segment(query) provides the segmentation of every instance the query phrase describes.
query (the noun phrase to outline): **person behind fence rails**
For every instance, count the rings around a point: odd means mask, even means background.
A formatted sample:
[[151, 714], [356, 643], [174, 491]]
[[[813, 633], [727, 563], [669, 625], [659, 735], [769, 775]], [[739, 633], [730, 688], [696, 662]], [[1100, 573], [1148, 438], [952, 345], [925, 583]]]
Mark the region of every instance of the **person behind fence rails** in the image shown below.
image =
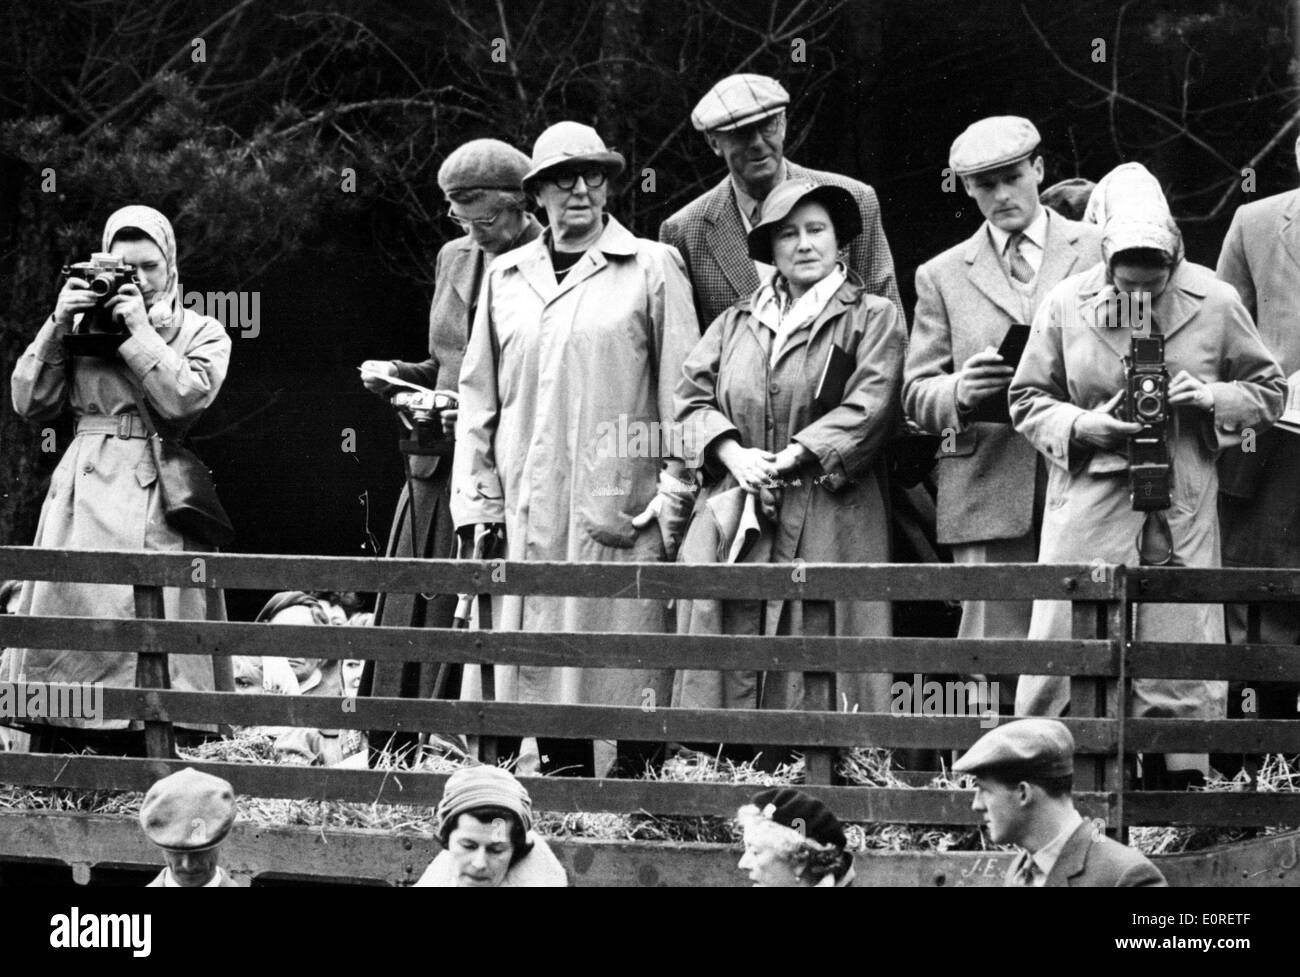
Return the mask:
[[[236, 691], [247, 694], [266, 693], [342, 699], [345, 694], [343, 661], [303, 656], [236, 656], [233, 661]], [[326, 765], [334, 765], [355, 754], [362, 746], [359, 731], [290, 726], [265, 728], [276, 737], [273, 748], [277, 756]], [[348, 619], [342, 606], [327, 598], [331, 595], [286, 591], [274, 595], [257, 615], [255, 621], [279, 625], [320, 626], [347, 625]]]
[[[1241, 443], [1246, 431], [1267, 429], [1281, 413], [1287, 382], [1234, 289], [1183, 257], [1182, 237], [1155, 178], [1138, 164], [1123, 164], [1100, 182], [1088, 206], [1102, 227], [1104, 261], [1058, 284], [1041, 306], [1009, 393], [1013, 422], [1049, 462], [1047, 502], [1038, 561], [1045, 564], [1148, 562], [1165, 558], [1171, 543], [1174, 566], [1215, 567], [1221, 565], [1215, 461], [1222, 450]], [[1166, 439], [1171, 466], [1170, 508], [1153, 514], [1135, 510], [1129, 482], [1128, 441], [1142, 426], [1116, 417], [1126, 388], [1125, 359], [1130, 356], [1132, 336], [1163, 335], [1163, 363], [1168, 375]], [[1227, 684], [1199, 679], [1169, 680], [1147, 677], [1132, 681], [1134, 717], [1222, 718]], [[1221, 604], [1142, 604], [1135, 607], [1137, 640], [1222, 644], [1224, 632]], [[1016, 692], [1017, 715], [1059, 715], [1070, 700], [1069, 677], [1022, 675]], [[1154, 757], [1143, 772], [1150, 786], [1178, 786], [1201, 779], [1209, 770], [1205, 754], [1171, 754], [1166, 757], [1168, 776]], [[1072, 637], [1071, 604], [1066, 601], [1037, 601], [1034, 606], [1029, 638], [1061, 639]]]
[[237, 811], [233, 788], [226, 780], [187, 767], [155, 782], [146, 794], [140, 813], [140, 823], [147, 838], [164, 851], [167, 865], [147, 887], [240, 887], [219, 864], [220, 847], [233, 826]]
[[[1032, 445], [1012, 428], [1004, 407], [1013, 367], [996, 352], [1014, 324], [1028, 325], [1050, 290], [1066, 277], [1094, 264], [1100, 257], [1098, 229], [1063, 218], [1040, 205], [1037, 195], [1043, 176], [1040, 134], [1030, 120], [1009, 116], [982, 119], [968, 127], [952, 144], [948, 163], [986, 219], [972, 237], [922, 264], [916, 273], [917, 300], [904, 380], [904, 410], [927, 433], [941, 436], [936, 469], [938, 541], [951, 547], [955, 564], [1035, 562], [1046, 472]], [[1025, 601], [963, 601], [959, 638], [1024, 638], [1028, 632], [1032, 605]], [[1010, 691], [1015, 681], [999, 683]]]
[[[476, 139], [457, 147], [440, 166], [436, 179], [449, 207], [447, 216], [464, 234], [446, 243], [438, 253], [428, 329], [428, 358], [420, 362], [372, 360], [363, 364], [365, 387], [383, 396], [404, 389], [389, 383], [380, 374], [434, 389], [456, 393], [460, 368], [487, 265], [496, 256], [538, 238], [542, 227], [528, 211], [521, 182], [531, 163], [527, 155], [497, 139]], [[451, 457], [407, 453], [404, 458], [409, 476], [395, 515], [385, 555], [392, 557], [454, 558], [457, 550], [449, 506]], [[456, 696], [459, 671], [432, 663], [373, 662], [366, 663], [361, 687], [363, 695], [421, 698]], [[379, 625], [413, 627], [451, 627], [456, 595], [430, 596], [383, 592], [377, 601], [376, 616]], [[416, 733], [371, 732], [372, 752], [388, 746], [398, 754], [414, 745]], [[453, 436], [457, 410], [441, 413], [446, 435]]]
[[743, 832], [745, 851], [737, 867], [748, 874], [755, 887], [853, 887], [855, 878], [852, 854], [847, 851], [847, 837], [838, 819], [824, 804], [800, 790], [786, 787], [763, 790], [737, 812], [737, 821]]
[[[154, 458], [138, 408], [139, 393], [157, 418], [178, 431], [192, 426], [218, 395], [226, 376], [232, 344], [220, 322], [182, 307], [175, 236], [169, 220], [154, 208], [135, 205], [118, 210], [105, 222], [101, 249], [136, 266], [135, 282], [125, 285], [106, 303], [115, 323], [128, 334], [113, 356], [67, 356], [63, 339], [95, 301], [90, 285], [74, 276], [62, 288], [55, 309], [17, 363], [11, 380], [14, 410], [30, 420], [47, 423], [69, 408], [76, 417], [76, 434], [54, 471], [39, 519], [34, 546], [55, 549], [177, 551], [202, 548], [165, 521]], [[111, 688], [134, 688], [137, 680], [136, 654], [52, 649], [9, 649], [6, 659], [11, 681], [96, 682]], [[131, 586], [33, 580], [24, 586], [18, 614], [106, 619], [136, 617]], [[122, 719], [57, 718], [33, 728], [35, 750], [143, 753], [141, 723]], [[203, 588], [163, 588], [164, 615], [170, 620], [198, 620], [212, 611], [224, 620], [224, 603], [218, 597], [210, 603]], [[181, 691], [211, 691], [214, 687], [213, 658], [200, 655], [174, 655], [169, 658], [171, 688]]]
[[1023, 849], [1004, 877], [1005, 887], [1165, 887], [1164, 875], [1141, 853], [1107, 837], [1098, 823], [1085, 820], [1074, 807], [1072, 792], [1075, 744], [1069, 729], [1058, 720], [1035, 718], [1009, 721], [983, 735], [952, 767], [954, 774], [969, 774], [975, 778], [975, 794], [971, 808], [981, 816], [993, 844], [1014, 844]]
[[439, 842], [443, 847], [413, 887], [567, 887], [567, 873], [543, 838], [532, 830], [532, 801], [526, 789], [510, 772], [498, 767], [479, 765], [460, 768], [448, 778], [437, 808]]
[[[1300, 479], [1300, 363], [1300, 190], [1292, 190], [1241, 206], [1234, 215], [1218, 259], [1217, 276], [1235, 288], [1255, 320], [1263, 342], [1277, 358], [1289, 382], [1288, 408], [1280, 424], [1269, 431], [1256, 433], [1252, 443], [1228, 448], [1219, 460], [1220, 493], [1219, 502], [1224, 566], [1233, 567], [1266, 567], [1289, 568], [1300, 566], [1300, 508], [1297, 489]], [[1244, 714], [1251, 718], [1297, 718], [1297, 683], [1249, 682], [1254, 702], [1244, 688], [1229, 699], [1229, 715]], [[1290, 602], [1261, 604], [1259, 642], [1288, 645], [1300, 643], [1300, 606]], [[1246, 605], [1230, 604], [1225, 607], [1229, 640], [1236, 645], [1247, 641]], [[1300, 160], [1299, 140], [1295, 150]]]
[[[601, 562], [654, 562], [675, 556], [696, 486], [682, 480], [684, 469], [670, 431], [673, 392], [684, 358], [700, 335], [682, 260], [672, 247], [635, 237], [604, 209], [610, 183], [624, 168], [623, 156], [608, 149], [592, 127], [561, 121], [539, 135], [523, 186], [547, 212], [548, 227], [541, 238], [495, 259], [488, 269], [460, 376], [461, 403], [450, 510], [458, 528], [504, 523], [508, 559]], [[662, 669], [496, 666], [497, 699], [549, 703], [583, 703], [651, 708], [668, 701], [672, 672]], [[493, 624], [504, 630], [547, 631], [662, 632], [668, 630], [667, 608], [660, 600], [507, 595], [493, 602]], [[465, 668], [465, 697], [481, 696], [478, 668]], [[611, 762], [611, 747], [602, 743], [595, 771], [603, 774]], [[527, 742], [523, 770], [535, 764], [541, 755]], [[647, 436], [624, 439], [621, 432], [633, 430]]]
[[[700, 467], [703, 486], [680, 557], [685, 562], [889, 563], [890, 547], [880, 450], [896, 422], [906, 337], [903, 322], [891, 302], [867, 292], [861, 279], [837, 257], [861, 232], [860, 216], [851, 193], [839, 186], [791, 180], [769, 194], [748, 242], [750, 255], [776, 269], [752, 296], [732, 306], [711, 325], [687, 360], [677, 390], [677, 413], [689, 463]], [[749, 601], [679, 600], [679, 631], [692, 633], [876, 636], [892, 634], [889, 604], [863, 601]], [[805, 702], [802, 672], [716, 672], [689, 670], [678, 673], [672, 704], [690, 708], [825, 708], [825, 704]], [[841, 674], [839, 696], [849, 710], [888, 713], [890, 674]]]
[[875, 191], [868, 185], [842, 175], [809, 169], [784, 158], [789, 94], [777, 80], [757, 74], [735, 74], [722, 79], [703, 96], [690, 115], [692, 126], [703, 134], [712, 152], [724, 161], [729, 173], [720, 183], [666, 219], [660, 227], [658, 239], [677, 248], [685, 260], [692, 284], [702, 330], [739, 299], [750, 297], [773, 270], [768, 262], [758, 262], [747, 253], [746, 236], [760, 220], [761, 205], [774, 188], [789, 179], [841, 186], [851, 194], [859, 212], [862, 231], [851, 244], [846, 260], [870, 292], [894, 303], [901, 321], [906, 321]]

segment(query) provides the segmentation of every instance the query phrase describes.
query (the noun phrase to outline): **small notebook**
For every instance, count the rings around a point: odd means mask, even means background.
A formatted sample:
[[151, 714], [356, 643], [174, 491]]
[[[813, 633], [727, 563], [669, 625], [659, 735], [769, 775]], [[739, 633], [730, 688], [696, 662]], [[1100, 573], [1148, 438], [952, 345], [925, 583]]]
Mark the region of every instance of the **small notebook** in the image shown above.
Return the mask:
[[845, 350], [836, 344], [832, 345], [816, 389], [814, 403], [824, 414], [842, 403], [847, 384], [856, 366], [854, 361]]
[[[1008, 329], [997, 351], [1007, 365], [1013, 369], [1017, 368], [1026, 346], [1030, 333], [1030, 325], [1014, 323]], [[1011, 420], [1007, 398], [1004, 392], [1001, 396], [993, 396], [982, 402], [975, 409], [971, 418], [974, 422], [1009, 424]]]

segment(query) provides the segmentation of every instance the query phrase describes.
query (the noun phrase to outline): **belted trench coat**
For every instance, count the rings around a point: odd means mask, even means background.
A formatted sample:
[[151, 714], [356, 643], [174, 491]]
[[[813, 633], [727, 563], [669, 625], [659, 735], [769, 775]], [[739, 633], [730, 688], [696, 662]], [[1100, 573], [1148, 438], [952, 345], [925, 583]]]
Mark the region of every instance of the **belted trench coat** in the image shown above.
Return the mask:
[[[622, 562], [651, 562], [664, 559], [663, 539], [654, 521], [638, 531], [631, 522], [654, 499], [663, 446], [672, 449], [663, 427], [672, 419], [673, 391], [685, 357], [700, 333], [681, 255], [669, 246], [636, 237], [609, 215], [601, 237], [557, 284], [548, 249], [549, 234], [497, 258], [489, 267], [459, 379], [460, 404], [450, 512], [457, 526], [504, 522], [508, 560]], [[643, 706], [668, 700], [671, 670], [497, 666], [496, 695], [502, 700]], [[661, 600], [506, 595], [493, 603], [493, 626], [499, 630], [647, 632], [668, 631], [667, 608]], [[479, 697], [478, 668], [466, 667], [464, 697]]]
[[[1107, 325], [1105, 265], [1100, 264], [1057, 285], [1037, 313], [1029, 343], [1008, 391], [1013, 423], [1049, 461], [1049, 480], [1039, 559], [1040, 563], [1139, 563], [1135, 540], [1145, 514], [1132, 509], [1124, 450], [1104, 452], [1071, 439], [1072, 424], [1084, 411], [1099, 407], [1125, 386], [1124, 357], [1129, 354], [1132, 329]], [[1287, 384], [1277, 363], [1263, 343], [1237, 293], [1202, 266], [1182, 260], [1151, 310], [1165, 341], [1165, 360], [1171, 379], [1183, 370], [1208, 384], [1215, 400], [1213, 413], [1190, 406], [1173, 407], [1168, 432], [1172, 466], [1172, 506], [1166, 513], [1173, 538], [1175, 566], [1218, 567], [1220, 562], [1216, 459], [1225, 448], [1242, 443], [1245, 430], [1263, 431], [1280, 416]], [[1134, 681], [1134, 716], [1222, 717], [1226, 703], [1225, 682], [1150, 679]], [[1136, 609], [1138, 639], [1193, 643], [1221, 643], [1225, 640], [1222, 604], [1142, 604]], [[1018, 715], [1058, 715], [1069, 701], [1069, 678], [1025, 675], [1019, 681], [1016, 710]], [[1070, 638], [1070, 603], [1058, 601], [1035, 602], [1030, 639]]]

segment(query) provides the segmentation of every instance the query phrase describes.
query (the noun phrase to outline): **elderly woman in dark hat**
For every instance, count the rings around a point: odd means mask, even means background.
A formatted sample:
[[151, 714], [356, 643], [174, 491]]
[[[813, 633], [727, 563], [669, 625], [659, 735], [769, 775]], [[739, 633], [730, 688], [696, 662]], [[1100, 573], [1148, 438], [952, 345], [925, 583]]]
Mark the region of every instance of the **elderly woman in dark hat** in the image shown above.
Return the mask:
[[416, 887], [565, 887], [568, 883], [566, 872], [544, 840], [532, 831], [532, 803], [528, 792], [512, 774], [501, 768], [483, 765], [462, 768], [449, 777], [437, 809], [439, 841], [443, 848], [416, 883]]
[[[862, 228], [852, 196], [841, 187], [789, 181], [773, 191], [747, 241], [751, 258], [775, 266], [775, 273], [749, 298], [733, 306], [714, 321], [691, 354], [677, 388], [676, 408], [690, 465], [699, 465], [703, 486], [680, 558], [690, 562], [888, 562], [889, 538], [880, 450], [896, 426], [905, 339], [904, 326], [893, 303], [870, 293], [840, 255]], [[890, 606], [862, 601], [696, 601], [679, 604], [679, 630], [697, 633], [861, 636], [891, 634]], [[678, 674], [673, 704], [697, 708], [802, 708], [804, 701], [802, 673], [726, 673], [687, 671]], [[841, 675], [838, 698], [849, 710], [888, 711], [889, 675]]]
[[[454, 393], [486, 266], [498, 255], [536, 239], [542, 228], [528, 210], [521, 182], [531, 163], [525, 154], [496, 139], [477, 139], [460, 146], [449, 155], [437, 172], [438, 183], [449, 205], [447, 219], [463, 233], [443, 246], [437, 257], [434, 295], [429, 313], [428, 358], [420, 362], [370, 360], [362, 364], [364, 386], [385, 397], [404, 389], [389, 382], [388, 377]], [[405, 456], [407, 484], [398, 505], [385, 554], [391, 557], [454, 558], [455, 536], [448, 505], [452, 457], [411, 454]], [[371, 662], [362, 677], [361, 695], [417, 697], [455, 695], [457, 690], [437, 681], [439, 668], [427, 664]], [[392, 626], [447, 627], [452, 623], [455, 595], [433, 596], [381, 593], [376, 608], [376, 624]], [[445, 435], [452, 438], [457, 412], [453, 409], [441, 415]], [[371, 744], [378, 749], [390, 741], [389, 733], [371, 733]], [[398, 733], [394, 747], [410, 745], [411, 735]]]
[[[672, 247], [635, 236], [605, 210], [612, 183], [624, 168], [624, 157], [608, 148], [593, 128], [574, 122], [558, 122], [539, 135], [524, 185], [546, 213], [548, 226], [543, 236], [497, 260], [489, 269], [460, 378], [461, 410], [451, 510], [458, 528], [503, 524], [509, 560], [653, 562], [674, 556], [695, 487], [682, 479], [680, 450], [669, 435], [675, 386], [683, 361], [699, 334], [690, 286], [681, 257]], [[515, 701], [629, 706], [668, 699], [672, 672], [665, 670], [522, 666], [496, 668], [496, 698]], [[661, 632], [669, 626], [663, 601], [510, 595], [494, 602], [494, 625], [503, 630]], [[530, 740], [520, 752], [524, 771], [555, 749], [537, 750]], [[590, 762], [602, 776], [613, 760], [610, 744], [602, 744]], [[466, 668], [466, 697], [478, 697], [478, 668]]]
[[745, 851], [737, 867], [747, 872], [755, 887], [851, 887], [854, 880], [853, 857], [847, 850], [847, 839], [841, 823], [824, 804], [801, 791], [790, 788], [773, 788], [759, 793], [738, 811], [737, 822], [743, 831]]

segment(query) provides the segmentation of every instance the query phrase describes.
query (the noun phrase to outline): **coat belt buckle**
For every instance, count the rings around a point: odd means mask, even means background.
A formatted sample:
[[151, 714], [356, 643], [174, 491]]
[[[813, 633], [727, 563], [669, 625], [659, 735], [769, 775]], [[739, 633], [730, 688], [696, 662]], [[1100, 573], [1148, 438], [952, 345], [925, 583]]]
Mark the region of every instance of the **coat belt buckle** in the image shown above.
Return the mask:
[[124, 440], [132, 438], [133, 426], [132, 422], [134, 415], [128, 413], [119, 415], [118, 414], [117, 437]]

